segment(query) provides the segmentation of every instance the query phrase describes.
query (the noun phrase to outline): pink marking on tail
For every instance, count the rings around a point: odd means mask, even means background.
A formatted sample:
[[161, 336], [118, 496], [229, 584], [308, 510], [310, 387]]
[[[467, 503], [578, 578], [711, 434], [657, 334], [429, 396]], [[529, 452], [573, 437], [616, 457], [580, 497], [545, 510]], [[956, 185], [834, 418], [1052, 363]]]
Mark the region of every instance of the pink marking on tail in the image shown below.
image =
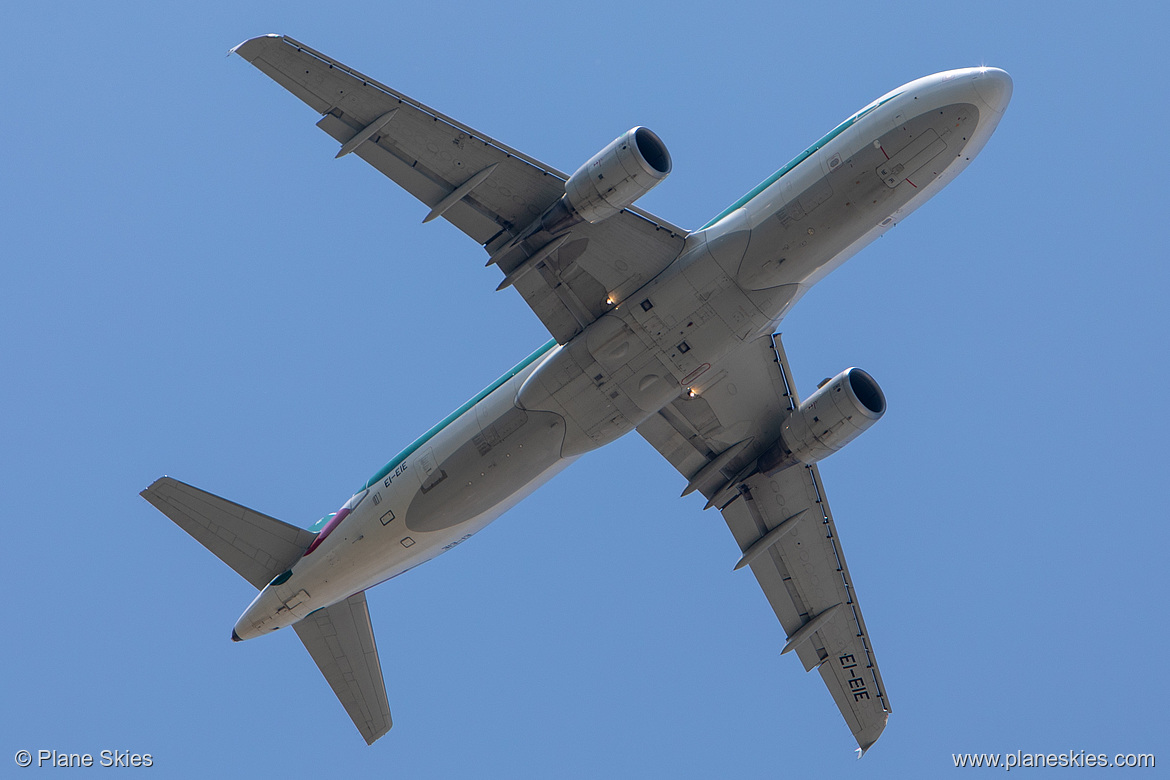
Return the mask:
[[318, 534], [314, 540], [309, 546], [304, 554], [306, 556], [313, 552], [326, 538], [350, 513], [350, 509], [346, 508], [342, 508], [326, 525]]

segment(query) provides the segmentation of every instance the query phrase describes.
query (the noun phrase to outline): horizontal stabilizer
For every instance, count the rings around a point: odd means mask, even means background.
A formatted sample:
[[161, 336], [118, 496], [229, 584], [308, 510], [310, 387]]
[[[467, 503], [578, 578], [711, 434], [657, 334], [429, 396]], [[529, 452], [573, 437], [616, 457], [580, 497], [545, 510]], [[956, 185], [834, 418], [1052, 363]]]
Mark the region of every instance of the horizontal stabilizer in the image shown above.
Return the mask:
[[366, 742], [371, 744], [387, 732], [392, 725], [387, 696], [364, 590], [328, 608], [315, 611], [293, 627]]
[[316, 535], [310, 531], [293, 526], [168, 477], [162, 477], [140, 493], [143, 497], [258, 589], [262, 589], [278, 574], [290, 568], [303, 554]]

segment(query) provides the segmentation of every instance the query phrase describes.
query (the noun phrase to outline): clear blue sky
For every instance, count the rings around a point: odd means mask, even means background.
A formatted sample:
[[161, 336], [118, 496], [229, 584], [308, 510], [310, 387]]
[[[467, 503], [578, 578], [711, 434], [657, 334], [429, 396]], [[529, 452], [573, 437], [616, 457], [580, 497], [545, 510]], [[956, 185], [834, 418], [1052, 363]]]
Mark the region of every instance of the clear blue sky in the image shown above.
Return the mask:
[[[0, 636], [0, 774], [8, 776], [16, 749], [151, 752], [154, 777], [203, 777], [222, 769], [274, 776], [940, 777], [950, 772], [952, 752], [1150, 752], [1170, 764], [1167, 724], [1167, 362], [1167, 12], [1149, 4], [1061, 4], [1056, 15], [1011, 4], [746, 3], [729, 12], [694, 3], [200, 3], [138, 3], [6, 4], [0, 12], [0, 140], [0, 503], [7, 517], [1, 581], [11, 611]], [[698, 226], [877, 95], [929, 72], [984, 63], [1006, 68], [1016, 80], [1012, 106], [982, 156], [940, 195], [812, 291], [781, 326], [801, 393], [850, 364], [868, 369], [884, 387], [891, 410], [877, 427], [823, 465], [824, 478], [894, 711], [884, 736], [862, 762], [820, 678], [780, 652], [784, 635], [750, 573], [730, 571], [739, 553], [725, 526], [645, 442], [632, 436], [581, 461], [464, 546], [369, 593], [396, 728], [367, 749], [300, 643], [285, 633], [235, 646], [228, 636], [252, 589], [136, 494], [164, 472], [304, 527], [331, 511], [403, 446], [548, 338], [541, 325], [470, 241], [444, 221], [419, 225], [427, 210], [355, 157], [337, 161], [311, 110], [227, 50], [245, 37], [282, 31], [556, 167], [571, 171], [625, 128], [645, 123], [669, 144], [675, 173], [640, 205], [683, 226]]]

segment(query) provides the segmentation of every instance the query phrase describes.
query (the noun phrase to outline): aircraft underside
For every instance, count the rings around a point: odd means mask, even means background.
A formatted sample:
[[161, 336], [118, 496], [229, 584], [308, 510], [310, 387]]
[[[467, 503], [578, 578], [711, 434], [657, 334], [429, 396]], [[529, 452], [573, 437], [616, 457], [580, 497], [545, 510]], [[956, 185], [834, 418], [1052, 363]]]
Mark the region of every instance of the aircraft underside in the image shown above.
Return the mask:
[[872, 746], [884, 728], [890, 707], [816, 464], [858, 436], [885, 413], [885, 397], [870, 375], [848, 368], [801, 402], [774, 327], [812, 285], [922, 204], [961, 171], [987, 142], [1012, 94], [1008, 74], [989, 68], [949, 71], [906, 84], [859, 111], [699, 230], [688, 232], [631, 204], [668, 175], [673, 162], [658, 136], [643, 128], [630, 129], [569, 177], [287, 38], [266, 35], [233, 50], [317, 110], [319, 127], [341, 144], [338, 156], [357, 155], [430, 206], [426, 222], [441, 217], [475, 239], [502, 273], [501, 289], [516, 288], [554, 338], [378, 470], [340, 509], [309, 530], [297, 528], [164, 476], [142, 495], [252, 583], [260, 591], [233, 628], [237, 641], [293, 626], [368, 743], [391, 728], [390, 713], [364, 591], [463, 542], [579, 457], [637, 429], [687, 480], [683, 494], [699, 492], [722, 513], [744, 556], [735, 568], [751, 568], [788, 637], [782, 653], [795, 652], [806, 671], [817, 668], [862, 751]]

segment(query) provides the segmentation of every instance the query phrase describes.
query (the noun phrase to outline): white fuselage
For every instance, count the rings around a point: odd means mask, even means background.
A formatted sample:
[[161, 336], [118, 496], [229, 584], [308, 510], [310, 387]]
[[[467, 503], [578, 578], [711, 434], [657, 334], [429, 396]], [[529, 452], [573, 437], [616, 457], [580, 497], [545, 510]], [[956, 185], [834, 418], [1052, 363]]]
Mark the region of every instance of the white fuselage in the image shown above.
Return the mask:
[[967, 166], [993, 132], [1011, 95], [1011, 80], [998, 69], [975, 68], [941, 73], [906, 84], [863, 109], [703, 228], [688, 236], [682, 252], [668, 268], [561, 347], [550, 343], [413, 444], [365, 484], [290, 571], [262, 590], [234, 626], [238, 638], [246, 639], [281, 628], [426, 561], [469, 538], [584, 453], [623, 436], [689, 389], [698, 392], [718, 373], [719, 361], [756, 337], [767, 334], [812, 285], [926, 201]]

